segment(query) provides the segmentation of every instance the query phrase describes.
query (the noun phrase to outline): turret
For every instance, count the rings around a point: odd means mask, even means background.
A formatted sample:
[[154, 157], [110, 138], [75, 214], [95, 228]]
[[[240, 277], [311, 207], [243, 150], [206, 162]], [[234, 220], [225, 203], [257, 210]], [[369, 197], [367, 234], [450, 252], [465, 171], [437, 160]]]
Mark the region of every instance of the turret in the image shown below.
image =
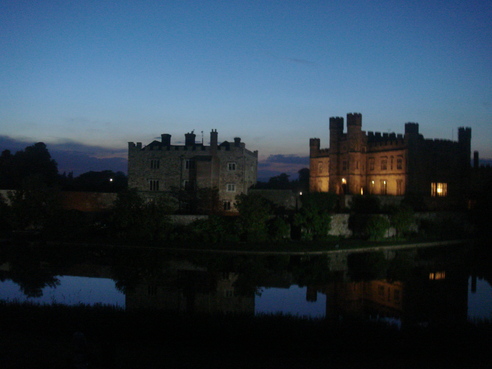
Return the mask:
[[330, 150], [337, 151], [338, 151], [338, 144], [341, 137], [343, 133], [344, 124], [344, 120], [343, 117], [330, 117]]
[[309, 142], [310, 146], [310, 157], [314, 157], [317, 156], [320, 148], [320, 139], [318, 138], [311, 138]]
[[360, 151], [361, 143], [361, 137], [362, 115], [359, 113], [348, 113], [347, 116], [347, 138], [349, 143], [349, 147], [351, 151]]

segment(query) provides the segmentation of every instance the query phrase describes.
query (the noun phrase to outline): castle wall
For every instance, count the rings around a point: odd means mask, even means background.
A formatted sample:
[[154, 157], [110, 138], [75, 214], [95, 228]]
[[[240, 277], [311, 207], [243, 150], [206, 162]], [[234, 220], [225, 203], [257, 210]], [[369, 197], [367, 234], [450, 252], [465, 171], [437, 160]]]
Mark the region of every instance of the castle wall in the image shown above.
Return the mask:
[[236, 195], [247, 192], [248, 188], [256, 183], [257, 173], [257, 161], [258, 153], [247, 150], [237, 137], [234, 143], [224, 142], [218, 146], [217, 141], [217, 131], [211, 131], [211, 146], [206, 146], [194, 143], [194, 134], [186, 134], [186, 145], [172, 145], [170, 135], [162, 135], [162, 142], [155, 141], [144, 147], [139, 143], [130, 142], [128, 150], [128, 179], [130, 188], [137, 188], [140, 192], [149, 197], [175, 189], [218, 188], [220, 201], [227, 202], [232, 206], [235, 200]]
[[418, 123], [405, 123], [405, 134], [366, 132], [362, 131], [362, 116], [358, 113], [349, 113], [347, 117], [347, 132], [343, 133], [344, 127], [343, 117], [330, 117], [330, 149], [320, 149], [320, 139], [310, 139], [310, 191], [333, 192], [339, 194], [367, 194], [400, 196], [410, 192], [426, 196], [437, 195], [430, 189], [438, 183], [447, 186], [446, 196], [462, 196], [467, 192], [470, 185], [470, 154], [471, 129], [460, 127], [458, 134], [459, 138], [458, 142], [446, 140], [429, 140], [420, 135]]

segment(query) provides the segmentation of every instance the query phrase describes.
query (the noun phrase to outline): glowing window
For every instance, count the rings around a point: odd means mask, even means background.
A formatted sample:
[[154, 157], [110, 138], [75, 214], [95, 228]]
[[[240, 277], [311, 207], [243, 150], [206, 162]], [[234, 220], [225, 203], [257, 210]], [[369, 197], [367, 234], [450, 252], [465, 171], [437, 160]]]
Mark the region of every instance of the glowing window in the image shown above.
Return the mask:
[[436, 197], [446, 197], [447, 195], [447, 183], [440, 183], [435, 182], [431, 183], [431, 196]]
[[445, 271], [440, 271], [438, 272], [433, 272], [429, 273], [429, 280], [440, 280], [445, 279], [446, 275], [445, 276]]

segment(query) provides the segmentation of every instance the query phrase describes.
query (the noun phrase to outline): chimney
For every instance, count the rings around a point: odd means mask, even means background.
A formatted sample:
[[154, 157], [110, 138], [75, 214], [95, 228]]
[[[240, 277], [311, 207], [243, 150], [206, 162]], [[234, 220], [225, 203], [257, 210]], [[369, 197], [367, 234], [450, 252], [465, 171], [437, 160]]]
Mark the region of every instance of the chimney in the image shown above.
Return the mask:
[[171, 135], [169, 134], [162, 134], [161, 137], [162, 145], [165, 146], [170, 146], [171, 144]]
[[185, 146], [194, 146], [195, 144], [195, 140], [196, 136], [193, 132], [195, 131], [190, 132], [192, 133], [186, 133], [185, 136]]
[[216, 129], [212, 129], [211, 133], [210, 134], [210, 145], [211, 151], [212, 153], [216, 153], [218, 144], [218, 134]]
[[234, 140], [234, 145], [237, 147], [239, 147], [241, 142], [241, 138], [237, 137], [235, 137]]
[[474, 151], [474, 167], [475, 169], [479, 168], [479, 153], [478, 151]]

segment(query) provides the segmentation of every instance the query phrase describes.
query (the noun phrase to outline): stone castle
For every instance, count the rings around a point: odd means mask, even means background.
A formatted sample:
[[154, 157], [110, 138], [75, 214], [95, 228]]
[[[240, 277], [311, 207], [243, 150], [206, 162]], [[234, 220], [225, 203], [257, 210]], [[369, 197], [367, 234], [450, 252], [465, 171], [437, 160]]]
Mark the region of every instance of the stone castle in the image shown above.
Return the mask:
[[419, 132], [419, 123], [405, 123], [405, 134], [362, 132], [362, 114], [350, 112], [347, 116], [347, 132], [344, 134], [344, 118], [331, 116], [329, 124], [330, 140], [328, 149], [320, 149], [320, 138], [310, 138], [310, 191], [333, 192], [340, 194], [348, 194], [403, 195], [411, 193], [424, 196], [457, 198], [466, 196], [469, 187], [471, 143], [471, 128], [458, 128], [458, 141], [425, 139]]
[[258, 151], [249, 151], [239, 137], [234, 138], [234, 142], [225, 141], [219, 144], [217, 130], [212, 130], [210, 134], [210, 145], [206, 146], [203, 142], [196, 142], [196, 136], [193, 132], [185, 134], [185, 145], [171, 145], [171, 134], [161, 134], [161, 141], [153, 141], [145, 147], [140, 143], [129, 142], [128, 155], [128, 172], [129, 188], [135, 188], [147, 197], [153, 197], [160, 193], [175, 190], [195, 190], [201, 188], [217, 188], [224, 211], [234, 211], [234, 203], [236, 195], [247, 192], [248, 188], [256, 183], [257, 173]]

